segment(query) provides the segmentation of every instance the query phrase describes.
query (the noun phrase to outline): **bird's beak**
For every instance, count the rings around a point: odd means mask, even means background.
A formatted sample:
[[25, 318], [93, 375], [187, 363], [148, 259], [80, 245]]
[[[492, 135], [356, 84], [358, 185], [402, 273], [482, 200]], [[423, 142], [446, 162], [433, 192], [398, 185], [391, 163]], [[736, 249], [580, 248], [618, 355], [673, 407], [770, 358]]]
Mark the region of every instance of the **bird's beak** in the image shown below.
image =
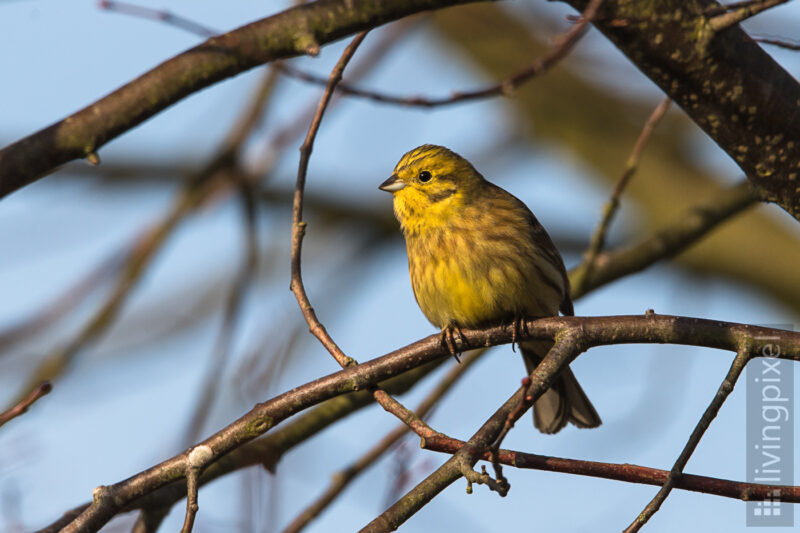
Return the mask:
[[400, 190], [406, 186], [399, 178], [397, 174], [393, 174], [379, 186], [379, 189], [385, 191], [393, 193]]

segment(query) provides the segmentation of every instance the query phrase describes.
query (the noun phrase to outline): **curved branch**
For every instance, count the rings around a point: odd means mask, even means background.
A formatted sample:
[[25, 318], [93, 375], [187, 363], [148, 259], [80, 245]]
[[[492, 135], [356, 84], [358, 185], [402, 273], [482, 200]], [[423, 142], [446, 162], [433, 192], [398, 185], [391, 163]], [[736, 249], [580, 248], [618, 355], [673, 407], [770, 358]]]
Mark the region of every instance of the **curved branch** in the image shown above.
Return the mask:
[[213, 38], [168, 60], [120, 88], [72, 115], [0, 150], [0, 198], [31, 183], [68, 161], [93, 156], [106, 143], [187, 96], [215, 83], [267, 62], [305, 54], [316, 55], [320, 46], [358, 32], [422, 11], [471, 2], [476, 0], [320, 0], [312, 3], [295, 7]]
[[[527, 331], [517, 335], [517, 340], [542, 339], [568, 335], [580, 337], [580, 351], [596, 346], [625, 343], [665, 343], [693, 345], [735, 351], [744, 345], [751, 347], [753, 356], [761, 356], [753, 337], [773, 337], [780, 340], [784, 349], [779, 358], [800, 361], [800, 333], [769, 328], [693, 318], [649, 314], [644, 316], [587, 317], [553, 317], [527, 322]], [[290, 416], [322, 401], [355, 390], [366, 388], [397, 374], [449, 355], [440, 342], [440, 334], [436, 334], [379, 358], [348, 368], [293, 389], [255, 407], [246, 414], [193, 448], [209, 449], [215, 461], [243, 444], [256, 438]], [[152, 491], [184, 478], [191, 450], [187, 451], [112, 486], [95, 488], [93, 501], [75, 520], [62, 530], [68, 533], [97, 530], [115, 515]], [[489, 346], [511, 342], [515, 332], [510, 324], [478, 330], [463, 330], [464, 337], [470, 346]], [[545, 361], [537, 368], [530, 393], [534, 399], [547, 388], [547, 372], [555, 372], [558, 367]], [[520, 402], [516, 395], [509, 400], [511, 410]], [[506, 411], [498, 426], [506, 422]], [[452, 480], [461, 476], [459, 471]]]

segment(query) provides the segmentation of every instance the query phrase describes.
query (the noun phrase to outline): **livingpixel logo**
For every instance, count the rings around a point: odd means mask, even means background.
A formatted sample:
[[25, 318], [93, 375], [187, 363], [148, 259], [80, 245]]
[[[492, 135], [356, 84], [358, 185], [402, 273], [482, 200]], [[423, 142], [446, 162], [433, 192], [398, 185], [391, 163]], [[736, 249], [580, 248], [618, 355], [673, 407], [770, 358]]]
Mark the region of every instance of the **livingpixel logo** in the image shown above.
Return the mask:
[[[748, 482], [772, 485], [794, 485], [794, 423], [795, 419], [794, 368], [791, 361], [778, 359], [781, 349], [778, 337], [754, 337], [762, 356], [751, 361], [746, 368], [746, 465]], [[794, 504], [781, 502], [780, 489], [774, 489], [764, 501], [751, 501], [746, 504], [746, 525], [756, 527], [792, 527], [794, 523]], [[792, 330], [791, 326], [777, 325], [772, 327]]]

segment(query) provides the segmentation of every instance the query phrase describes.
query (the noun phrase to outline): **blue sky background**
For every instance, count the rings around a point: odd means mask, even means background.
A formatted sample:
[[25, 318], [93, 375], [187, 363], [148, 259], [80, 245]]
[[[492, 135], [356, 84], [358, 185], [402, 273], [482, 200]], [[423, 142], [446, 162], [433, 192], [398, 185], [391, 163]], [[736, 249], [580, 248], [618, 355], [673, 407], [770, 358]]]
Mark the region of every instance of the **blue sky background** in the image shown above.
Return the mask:
[[[185, 222], [154, 263], [109, 334], [86, 351], [31, 412], [0, 430], [0, 529], [24, 531], [46, 525], [67, 510], [88, 500], [95, 485], [114, 483], [184, 449], [185, 429], [210, 358], [224, 300], [240, 259], [242, 243], [238, 206], [223, 200]], [[519, 124], [509, 101], [493, 100], [429, 111], [402, 109], [349, 99], [334, 107], [323, 123], [309, 168], [309, 193], [358, 201], [390, 211], [391, 198], [377, 189], [405, 150], [426, 142], [447, 145], [471, 159], [485, 175], [526, 202], [552, 234], [589, 237], [609, 192], [583, 165], [555, 147], [497, 143]], [[88, 104], [201, 39], [165, 25], [100, 11], [94, 2], [18, 1], [0, 2], [0, 103], [0, 143], [5, 145]], [[732, 354], [696, 348], [647, 345], [598, 348], [581, 357], [572, 367], [603, 418], [603, 427], [587, 432], [570, 427], [555, 436], [541, 436], [526, 419], [508, 436], [503, 447], [567, 457], [669, 468], [729, 367]], [[56, 174], [0, 202], [0, 329], [36, 311], [165, 212], [178, 186], [132, 182], [112, 186], [84, 175], [79, 170]], [[365, 361], [434, 332], [413, 301], [402, 239], [365, 251], [351, 227], [315, 225], [311, 219], [304, 251], [306, 284], [317, 312], [343, 350]], [[250, 291], [220, 395], [205, 427], [206, 436], [245, 412], [256, 402], [337, 369], [334, 362], [305, 329], [288, 285], [289, 209], [261, 209], [262, 266], [257, 285]], [[657, 488], [561, 474], [505, 469], [513, 488], [505, 500], [479, 486], [470, 497], [459, 480], [403, 526], [409, 532], [446, 528], [464, 531], [617, 531], [626, 526], [656, 492]], [[326, 487], [331, 474], [353, 461], [397, 422], [376, 407], [363, 410], [287, 454], [274, 477], [254, 468], [201, 489], [197, 531], [245, 530], [244, 516], [251, 516], [257, 532], [281, 528]], [[763, 324], [796, 324], [798, 317], [753, 290], [721, 280], [695, 277], [673, 266], [662, 264], [613, 284], [577, 302], [576, 315], [600, 315], [657, 312]], [[101, 160], [202, 164], [222, 138], [261, 76], [259, 69], [201, 91], [102, 148]], [[402, 40], [363, 84], [396, 93], [442, 94], [488, 81], [424, 24]], [[517, 387], [524, 368], [508, 346], [496, 348], [468, 373], [436, 411], [431, 424], [450, 435], [467, 438]], [[727, 402], [688, 465], [687, 472], [744, 480], [744, 387], [738, 387]], [[743, 502], [676, 490], [647, 528], [651, 531], [744, 531]], [[308, 531], [348, 531], [358, 529], [383, 510], [398, 456], [391, 454], [357, 480]], [[597, 33], [592, 31], [565, 65], [578, 66], [591, 80], [655, 105], [662, 94]], [[0, 356], [0, 398], [5, 404], [46, 351], [71, 337], [93, 307], [77, 307], [65, 323]], [[223, 3], [182, 1], [139, 4], [170, 10], [224, 31], [282, 9], [283, 5], [232, 1]], [[285, 79], [249, 151], [254, 155], [273, 130], [295, 119], [297, 111], [319, 96], [320, 89]], [[261, 352], [261, 368], [295, 330], [301, 334], [283, 375], [268, 387], [242, 365], [265, 334], [279, 345]], [[739, 179], [738, 169], [699, 130], [691, 140], [701, 161], [725, 180]], [[798, 8], [790, 4], [753, 21], [752, 30], [796, 37]], [[506, 6], [535, 21], [562, 21], [569, 8], [556, 3], [518, 2]], [[445, 457], [418, 450], [416, 438], [408, 438], [404, 456], [419, 479], [443, 462]], [[283, 156], [273, 178], [276, 187], [292, 185], [296, 169], [298, 140]], [[343, 47], [340, 42], [298, 63], [326, 75]], [[612, 232], [613, 243], [635, 235], [637, 207], [626, 204]], [[800, 69], [800, 55], [770, 50], [793, 75]], [[403, 400], [415, 406], [436, 380], [430, 377]], [[177, 530], [184, 514], [181, 502], [163, 525], [163, 531]], [[800, 237], [800, 227], [774, 206], [758, 208], [786, 221]], [[108, 530], [125, 530], [132, 516], [117, 518]], [[175, 334], [168, 327], [183, 320], [189, 325]], [[567, 266], [575, 265], [579, 255], [565, 252]], [[167, 306], [175, 312], [167, 321], [158, 313]]]

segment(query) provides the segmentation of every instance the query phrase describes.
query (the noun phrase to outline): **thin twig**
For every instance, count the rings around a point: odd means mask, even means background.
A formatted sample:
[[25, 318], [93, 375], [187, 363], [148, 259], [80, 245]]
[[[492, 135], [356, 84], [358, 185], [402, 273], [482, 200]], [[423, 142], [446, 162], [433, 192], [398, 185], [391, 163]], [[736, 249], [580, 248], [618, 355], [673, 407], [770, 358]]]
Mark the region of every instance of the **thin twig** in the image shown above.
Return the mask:
[[594, 271], [590, 277], [585, 275], [585, 267], [583, 263], [570, 271], [570, 280], [573, 287], [572, 298], [576, 299], [601, 286], [627, 275], [643, 270], [658, 261], [670, 258], [685, 250], [720, 224], [730, 219], [756, 203], [756, 198], [748, 182], [744, 181], [716, 194], [712, 200], [703, 202], [685, 210], [674, 223], [657, 232], [640, 243], [600, 254], [596, 257]]
[[[549, 51], [529, 65], [499, 82], [482, 88], [452, 92], [450, 96], [444, 97], [410, 96], [397, 96], [368, 90], [343, 83], [338, 84], [337, 89], [344, 95], [360, 97], [381, 103], [428, 108], [445, 106], [468, 101], [498, 96], [510, 96], [525, 82], [548, 71], [568, 54], [584, 33], [588, 25], [595, 17], [602, 0], [591, 0], [580, 19], [567, 31], [553, 40], [555, 44]], [[327, 84], [326, 79], [282, 62], [278, 67], [288, 75], [314, 84]]]
[[[632, 483], [662, 486], [669, 475], [669, 471], [630, 464], [619, 464], [555, 457], [501, 449], [497, 455], [497, 460], [504, 465], [522, 469], [530, 469], [579, 475]], [[683, 474], [675, 480], [674, 488], [746, 501], [754, 501], [768, 499], [774, 490], [779, 490], [783, 502], [800, 503], [800, 486], [780, 486], [756, 484], [689, 474]], [[466, 442], [448, 437], [434, 437], [423, 442], [424, 449], [443, 453], [453, 454], [465, 446]], [[488, 461], [495, 460], [488, 450], [480, 459]]]
[[200, 445], [189, 451], [187, 455], [186, 480], [187, 502], [184, 523], [180, 533], [191, 533], [199, 506], [198, 500], [199, 478], [203, 468], [213, 459], [213, 452], [208, 446]]
[[747, 345], [738, 352], [726, 376], [719, 387], [714, 397], [698, 422], [678, 458], [675, 462], [659, 491], [630, 525], [625, 529], [625, 533], [634, 533], [640, 530], [659, 509], [683, 474], [683, 470], [707, 429], [732, 391], [748, 361], [751, 357], [751, 348]]
[[757, 42], [774, 46], [794, 51], [800, 51], [800, 43], [778, 38], [770, 37], [755, 37], [754, 35], [753, 39]]
[[670, 106], [671, 101], [670, 97], [665, 97], [656, 107], [646, 122], [626, 162], [624, 170], [614, 187], [611, 196], [603, 209], [602, 219], [592, 235], [590, 245], [583, 258], [584, 273], [576, 285], [579, 292], [583, 289], [583, 284], [592, 274], [597, 256], [601, 252], [605, 245], [607, 233], [611, 223], [620, 205], [620, 198], [624, 190], [637, 169], [642, 152], [654, 130]]
[[20, 400], [17, 404], [4, 412], [0, 413], [0, 427], [1, 427], [11, 420], [25, 413], [32, 404], [52, 390], [52, 385], [46, 381], [41, 383], [26, 396]]
[[184, 17], [175, 14], [167, 10], [159, 10], [124, 2], [113, 0], [100, 0], [98, 4], [99, 9], [116, 12], [149, 20], [157, 21], [171, 25], [199, 36], [209, 38], [221, 33], [206, 26]]
[[345, 355], [332, 339], [318, 319], [306, 293], [302, 278], [301, 265], [302, 243], [305, 233], [306, 223], [302, 220], [304, 191], [309, 160], [313, 148], [313, 144], [326, 108], [332, 96], [335, 86], [341, 79], [344, 69], [368, 33], [362, 31], [349, 44], [332, 71], [324, 92], [319, 102], [305, 139], [300, 149], [300, 158], [293, 204], [291, 258], [291, 279], [290, 288], [296, 298], [311, 333], [316, 337], [343, 368], [357, 364], [355, 360]]
[[[298, 304], [311, 332], [343, 368], [357, 365], [356, 361], [341, 350], [318, 319], [305, 290], [301, 270], [302, 242], [305, 234], [306, 224], [302, 219], [304, 192], [308, 166], [315, 139], [325, 111], [346, 66], [365, 37], [368, 32], [361, 32], [348, 45], [331, 73], [329, 80], [310, 125], [304, 142], [300, 149], [300, 157], [293, 206], [291, 259], [291, 278], [290, 289], [296, 297]], [[376, 401], [386, 410], [400, 419], [421, 436], [436, 434], [433, 430], [412, 412], [403, 406], [384, 391], [375, 388], [374, 393]]]
[[495, 472], [495, 477], [498, 481], [507, 482], [502, 473], [502, 469], [498, 458], [499, 454], [500, 446], [510, 430], [514, 427], [515, 423], [533, 403], [533, 399], [529, 394], [529, 390], [533, 382], [529, 375], [522, 379], [521, 388], [523, 392], [517, 405], [508, 415], [502, 429], [494, 441], [489, 448], [489, 453], [492, 459], [491, 461]]
[[[376, 444], [373, 448], [352, 464], [333, 475], [332, 482], [322, 495], [305, 509], [284, 529], [283, 533], [297, 533], [304, 529], [307, 525], [335, 500], [350, 483], [354, 479], [367, 469], [404, 436], [409, 432], [410, 428], [405, 424], [400, 424]], [[478, 360], [485, 350], [474, 350], [465, 354], [460, 365], [454, 365], [441, 381], [419, 405], [415, 412], [418, 417], [425, 418], [441, 399], [467, 370]]]

